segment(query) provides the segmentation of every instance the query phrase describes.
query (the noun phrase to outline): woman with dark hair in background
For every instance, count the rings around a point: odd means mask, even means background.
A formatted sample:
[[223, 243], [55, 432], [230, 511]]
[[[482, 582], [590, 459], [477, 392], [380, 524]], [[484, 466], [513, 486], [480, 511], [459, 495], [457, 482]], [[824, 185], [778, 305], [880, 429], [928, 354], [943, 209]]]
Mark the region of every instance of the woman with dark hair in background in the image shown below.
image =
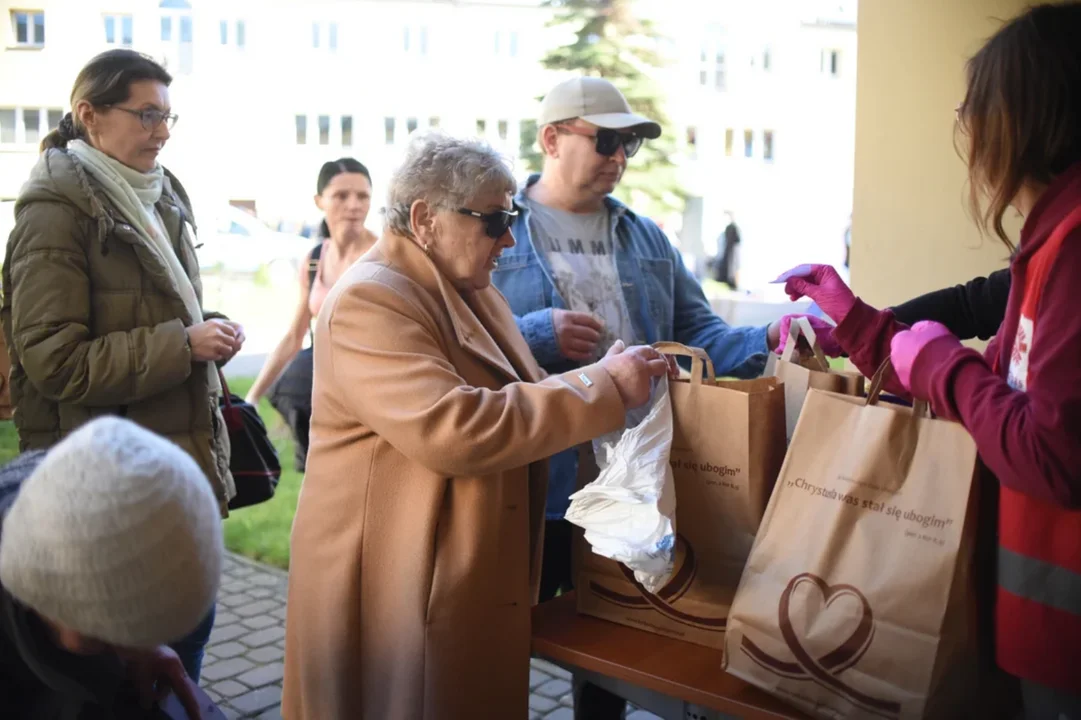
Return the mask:
[[245, 399], [255, 406], [264, 395], [269, 395], [272, 404], [282, 415], [292, 430], [296, 447], [295, 461], [298, 472], [304, 470], [308, 446], [308, 434], [311, 411], [312, 371], [312, 348], [302, 349], [305, 336], [310, 334], [312, 320], [317, 316], [330, 289], [346, 269], [373, 246], [378, 237], [364, 226], [371, 204], [372, 189], [371, 176], [363, 164], [352, 158], [343, 158], [323, 164], [319, 174], [315, 204], [326, 214], [320, 228], [320, 238], [303, 263], [299, 278], [300, 298], [288, 331], [270, 354]]
[[[169, 100], [170, 74], [151, 58], [123, 48], [96, 55], [79, 73], [71, 95], [71, 111], [42, 142], [42, 153], [16, 203], [14, 225], [3, 266], [3, 298], [0, 317], [12, 366], [10, 381], [21, 450], [48, 448], [94, 417], [118, 414], [168, 439], [190, 454], [210, 481], [223, 518], [236, 489], [229, 469], [230, 443], [219, 405], [221, 390], [217, 365], [233, 358], [245, 340], [242, 326], [202, 309], [202, 289], [194, 246], [195, 222], [185, 188], [157, 161], [176, 119]], [[213, 623], [213, 609], [198, 629], [174, 647], [193, 679], [198, 679], [204, 648]]]

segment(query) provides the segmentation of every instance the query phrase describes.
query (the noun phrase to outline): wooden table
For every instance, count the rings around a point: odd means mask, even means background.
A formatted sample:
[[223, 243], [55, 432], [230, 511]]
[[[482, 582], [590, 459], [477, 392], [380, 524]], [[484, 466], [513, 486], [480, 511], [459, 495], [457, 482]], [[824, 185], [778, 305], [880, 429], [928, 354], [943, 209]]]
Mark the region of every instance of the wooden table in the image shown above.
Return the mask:
[[534, 655], [588, 677], [591, 681], [665, 718], [699, 718], [703, 720], [738, 718], [749, 720], [806, 720], [808, 716], [790, 708], [779, 700], [721, 670], [722, 651], [642, 631], [577, 613], [574, 592], [534, 607], [532, 617], [532, 646]]

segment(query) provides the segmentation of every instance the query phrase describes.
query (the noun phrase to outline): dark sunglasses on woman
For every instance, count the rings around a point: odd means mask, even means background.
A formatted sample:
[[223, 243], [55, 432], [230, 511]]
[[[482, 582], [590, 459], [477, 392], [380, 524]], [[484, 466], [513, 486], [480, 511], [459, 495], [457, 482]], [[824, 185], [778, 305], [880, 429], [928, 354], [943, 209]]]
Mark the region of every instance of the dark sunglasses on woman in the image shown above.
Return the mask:
[[612, 157], [622, 145], [625, 155], [629, 159], [637, 153], [644, 139], [632, 133], [605, 128], [598, 128], [596, 133], [591, 132], [587, 129], [572, 125], [557, 125], [557, 131], [567, 134], [572, 134], [594, 139], [596, 152], [605, 157]]
[[517, 210], [500, 210], [489, 213], [482, 213], [466, 208], [459, 208], [458, 213], [474, 217], [481, 219], [485, 226], [485, 232], [488, 237], [497, 240], [501, 238], [509, 229], [514, 219], [518, 214]]

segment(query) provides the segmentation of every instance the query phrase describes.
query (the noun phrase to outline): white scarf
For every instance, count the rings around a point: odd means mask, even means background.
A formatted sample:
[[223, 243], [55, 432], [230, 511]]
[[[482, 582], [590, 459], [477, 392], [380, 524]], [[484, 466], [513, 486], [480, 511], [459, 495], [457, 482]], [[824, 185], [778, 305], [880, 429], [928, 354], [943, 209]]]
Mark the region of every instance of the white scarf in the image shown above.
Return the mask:
[[[181, 264], [155, 205], [163, 193], [164, 171], [159, 163], [150, 173], [142, 173], [125, 165], [81, 140], [68, 142], [67, 150], [78, 158], [97, 182], [115, 207], [169, 271], [178, 294], [195, 324], [203, 322], [202, 308], [190, 279]], [[208, 362], [208, 376], [211, 390], [216, 393], [221, 390], [216, 364]], [[182, 232], [188, 234], [186, 223], [181, 222]]]

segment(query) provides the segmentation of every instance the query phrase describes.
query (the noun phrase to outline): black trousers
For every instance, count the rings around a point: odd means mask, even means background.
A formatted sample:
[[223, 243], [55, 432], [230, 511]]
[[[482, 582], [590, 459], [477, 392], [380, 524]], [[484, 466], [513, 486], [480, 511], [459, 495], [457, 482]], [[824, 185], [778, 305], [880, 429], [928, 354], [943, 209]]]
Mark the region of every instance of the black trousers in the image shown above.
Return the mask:
[[[572, 566], [574, 527], [567, 520], [546, 520], [539, 602], [550, 600], [560, 593], [574, 590]], [[572, 680], [572, 693], [574, 700], [574, 720], [620, 720], [625, 716], [626, 700], [606, 690], [574, 676]]]

